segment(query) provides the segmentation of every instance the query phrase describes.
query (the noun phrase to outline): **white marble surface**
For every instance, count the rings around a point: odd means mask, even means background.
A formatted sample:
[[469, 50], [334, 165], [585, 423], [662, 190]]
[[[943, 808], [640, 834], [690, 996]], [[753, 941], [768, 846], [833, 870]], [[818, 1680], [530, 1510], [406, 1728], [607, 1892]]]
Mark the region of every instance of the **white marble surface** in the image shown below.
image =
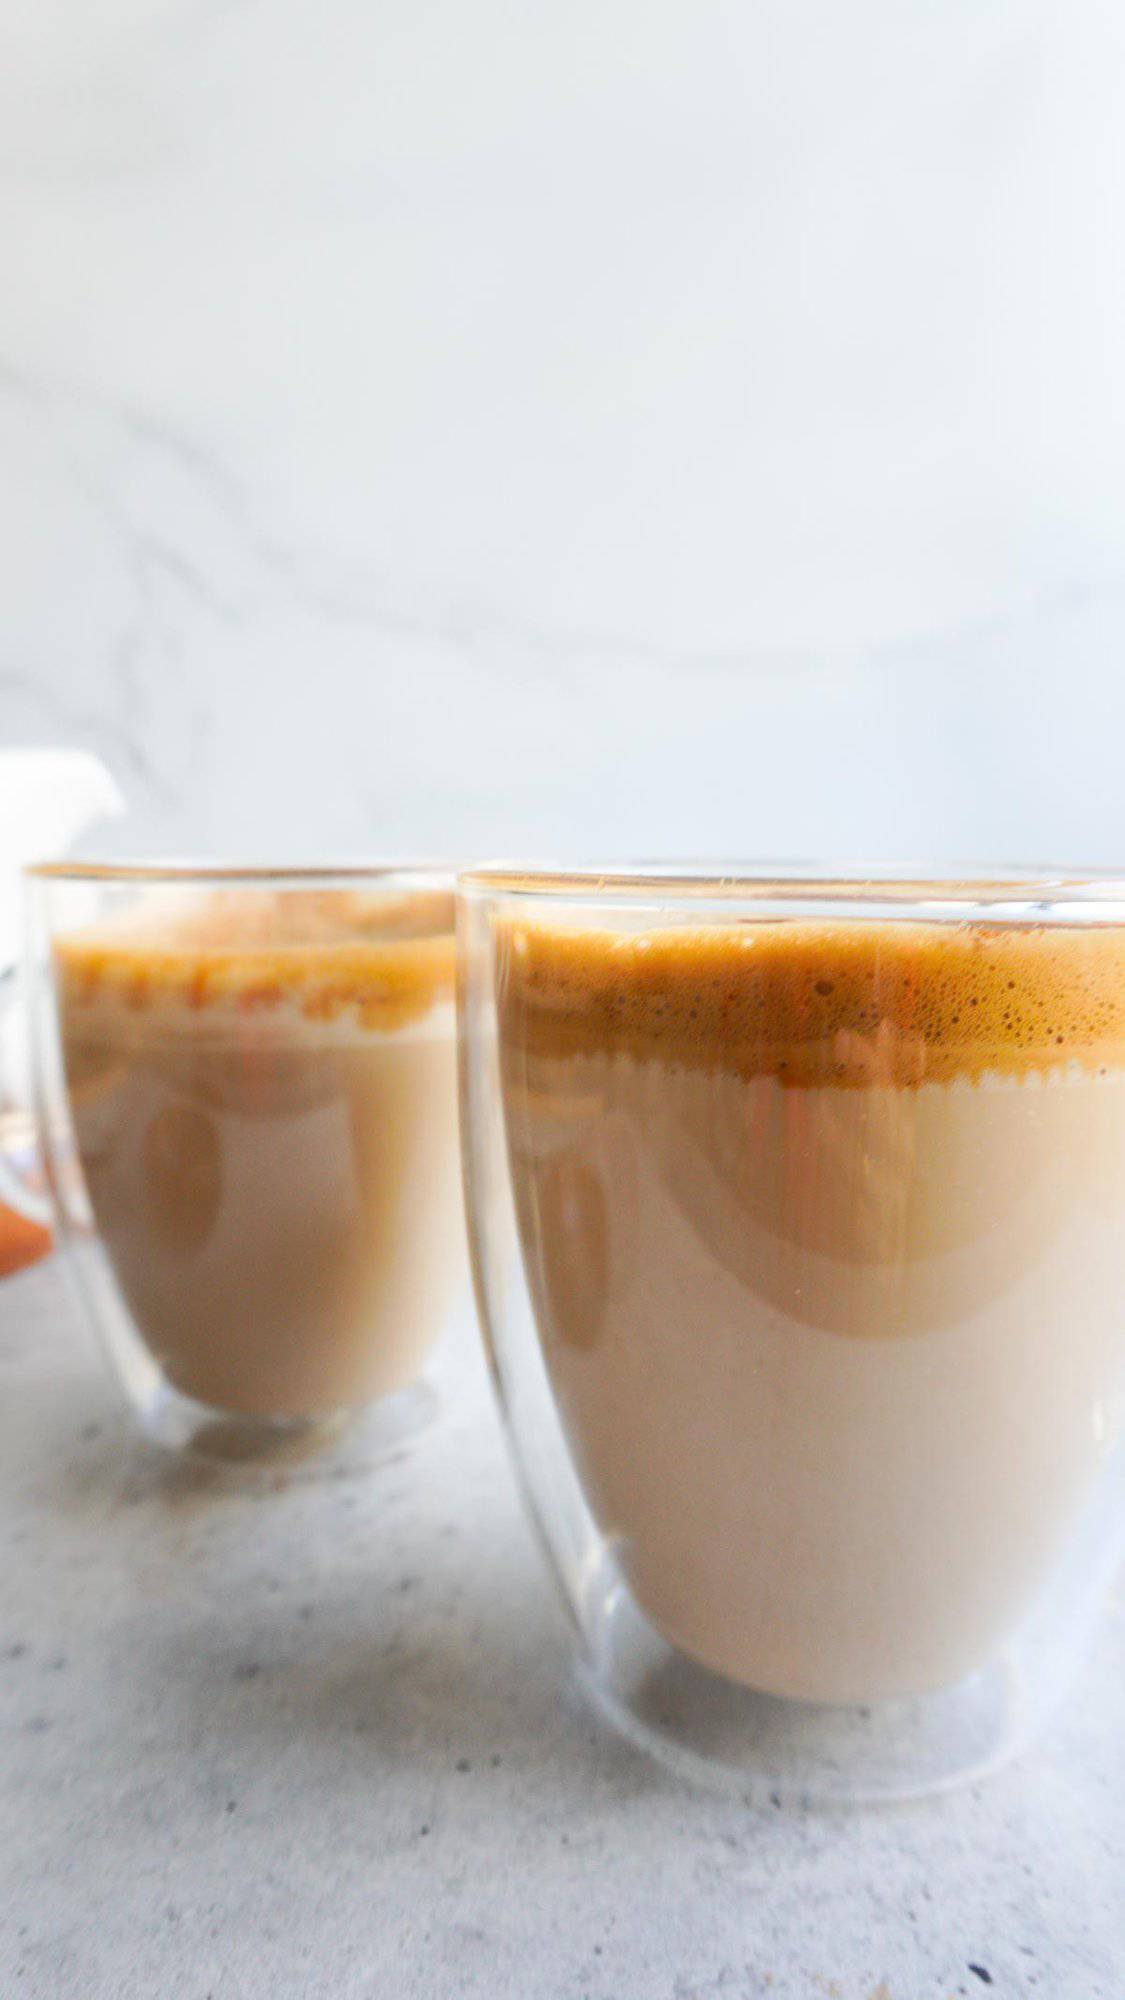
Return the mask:
[[1125, 712], [1125, 435], [1119, 421], [1125, 353], [1125, 18], [1116, 0], [757, 0], [593, 0], [523, 9], [487, 0], [35, 0], [0, 26], [0, 538], [0, 738], [85, 744], [105, 755], [132, 798], [131, 846], [280, 851], [1010, 854], [1121, 860], [1119, 763]]
[[854, 1816], [761, 1814], [687, 1791], [604, 1731], [568, 1685], [562, 1632], [516, 1502], [468, 1324], [445, 1365], [450, 1416], [416, 1455], [367, 1480], [250, 1494], [161, 1479], [127, 1442], [107, 1383], [52, 1264], [0, 1285], [0, 1993], [24, 2000], [457, 2000], [974, 2000], [1119, 2000], [1125, 1969], [1120, 1863], [1125, 1840], [1125, 1602], [1115, 1601], [1079, 1690], [1043, 1745], [1019, 1766], [947, 1800]]

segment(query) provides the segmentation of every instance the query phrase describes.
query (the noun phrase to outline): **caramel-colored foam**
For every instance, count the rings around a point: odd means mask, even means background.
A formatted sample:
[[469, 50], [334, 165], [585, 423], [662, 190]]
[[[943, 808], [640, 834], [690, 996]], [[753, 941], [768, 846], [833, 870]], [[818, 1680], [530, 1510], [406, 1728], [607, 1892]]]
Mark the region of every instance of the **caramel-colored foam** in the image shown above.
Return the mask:
[[364, 1029], [391, 1030], [423, 1016], [438, 999], [452, 995], [454, 976], [451, 897], [439, 891], [392, 899], [341, 891], [237, 892], [212, 894], [171, 915], [146, 913], [57, 941], [56, 958], [66, 1001], [78, 1007], [103, 1000], [125, 1005], [139, 1016], [169, 1005], [188, 1008], [201, 1018], [217, 1011], [264, 1015], [288, 1002], [310, 1021], [333, 1021], [349, 1012]]
[[619, 1054], [693, 1067], [774, 1076], [785, 1085], [916, 1085], [995, 1073], [1019, 1078], [1076, 1064], [1086, 1071], [1125, 1067], [1125, 926], [1002, 926], [853, 922], [752, 922], [627, 933], [568, 929], [515, 920], [500, 927], [497, 939], [499, 997], [506, 1039], [534, 1055]]

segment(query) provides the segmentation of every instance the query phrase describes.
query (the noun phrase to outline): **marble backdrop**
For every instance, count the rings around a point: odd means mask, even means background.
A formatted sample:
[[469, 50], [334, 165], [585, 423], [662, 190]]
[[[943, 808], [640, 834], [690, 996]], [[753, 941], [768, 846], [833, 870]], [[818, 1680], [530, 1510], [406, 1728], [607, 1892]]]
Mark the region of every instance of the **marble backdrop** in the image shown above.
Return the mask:
[[132, 798], [132, 846], [244, 852], [813, 853], [1125, 857], [1120, 771], [1125, 730], [1125, 429], [1125, 19], [1117, 0], [539, 0], [34, 0], [0, 25], [0, 503], [5, 561], [0, 631], [0, 739], [85, 744], [105, 755]]

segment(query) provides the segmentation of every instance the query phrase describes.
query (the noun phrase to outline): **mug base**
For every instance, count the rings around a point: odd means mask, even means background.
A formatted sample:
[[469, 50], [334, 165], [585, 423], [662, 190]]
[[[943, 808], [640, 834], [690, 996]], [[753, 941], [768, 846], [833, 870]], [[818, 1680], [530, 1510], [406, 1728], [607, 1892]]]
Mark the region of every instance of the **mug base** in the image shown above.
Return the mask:
[[213, 1408], [186, 1396], [161, 1377], [136, 1415], [146, 1439], [161, 1449], [233, 1475], [329, 1480], [363, 1473], [406, 1453], [434, 1424], [441, 1410], [441, 1398], [429, 1380], [418, 1381], [361, 1409], [295, 1417], [256, 1416]]
[[580, 1621], [585, 1640], [576, 1662], [579, 1681], [591, 1701], [621, 1735], [689, 1784], [735, 1797], [751, 1808], [840, 1808], [923, 1797], [974, 1782], [1003, 1766], [1031, 1741], [1072, 1679], [1090, 1626], [1085, 1607], [1070, 1603], [1071, 1619], [1059, 1630], [1057, 1605], [1019, 1630], [996, 1657], [956, 1685], [928, 1694], [839, 1707], [759, 1692], [705, 1668], [662, 1636], [640, 1610], [611, 1551], [605, 1548], [587, 1583]]

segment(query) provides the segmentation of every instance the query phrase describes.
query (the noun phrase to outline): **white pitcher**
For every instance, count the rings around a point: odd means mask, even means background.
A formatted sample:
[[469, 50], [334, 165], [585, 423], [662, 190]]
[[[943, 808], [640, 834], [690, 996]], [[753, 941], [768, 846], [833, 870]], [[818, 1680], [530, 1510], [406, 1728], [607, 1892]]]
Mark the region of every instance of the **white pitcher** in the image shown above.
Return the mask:
[[31, 1119], [27, 1111], [26, 1025], [17, 999], [23, 934], [22, 869], [30, 862], [64, 856], [90, 826], [125, 812], [124, 800], [112, 775], [94, 754], [79, 749], [0, 749], [0, 1205], [10, 1206], [34, 1221], [46, 1222], [46, 1206], [37, 1188], [36, 1153]]

